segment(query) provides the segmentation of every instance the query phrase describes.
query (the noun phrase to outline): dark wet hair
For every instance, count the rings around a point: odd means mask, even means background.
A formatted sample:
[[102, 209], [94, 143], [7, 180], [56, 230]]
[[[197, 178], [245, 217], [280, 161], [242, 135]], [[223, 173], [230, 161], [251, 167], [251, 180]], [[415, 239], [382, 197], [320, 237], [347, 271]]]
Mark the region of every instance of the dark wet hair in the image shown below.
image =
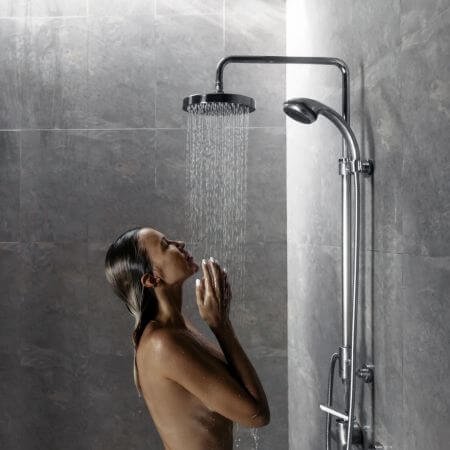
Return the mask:
[[125, 305], [135, 320], [135, 326], [132, 336], [134, 348], [134, 381], [140, 397], [142, 393], [139, 381], [136, 359], [136, 351], [143, 332], [149, 321], [155, 318], [158, 312], [158, 303], [154, 289], [143, 286], [140, 278], [146, 273], [153, 274], [153, 267], [145, 249], [139, 243], [139, 232], [142, 228], [138, 227], [125, 231], [108, 248], [105, 259], [105, 275], [114, 292]]

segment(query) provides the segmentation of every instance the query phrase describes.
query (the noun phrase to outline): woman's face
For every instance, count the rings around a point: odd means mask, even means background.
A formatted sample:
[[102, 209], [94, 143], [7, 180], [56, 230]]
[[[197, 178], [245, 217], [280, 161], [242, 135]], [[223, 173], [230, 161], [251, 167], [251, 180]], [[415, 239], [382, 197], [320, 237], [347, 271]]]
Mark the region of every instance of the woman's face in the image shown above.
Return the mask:
[[171, 285], [181, 283], [196, 272], [198, 271], [199, 267], [194, 261], [192, 256], [184, 249], [185, 245], [184, 241], [176, 241], [168, 238], [160, 232], [151, 228], [142, 228], [139, 233], [139, 237], [141, 244], [146, 250], [152, 264], [155, 277], [160, 278], [167, 284]]

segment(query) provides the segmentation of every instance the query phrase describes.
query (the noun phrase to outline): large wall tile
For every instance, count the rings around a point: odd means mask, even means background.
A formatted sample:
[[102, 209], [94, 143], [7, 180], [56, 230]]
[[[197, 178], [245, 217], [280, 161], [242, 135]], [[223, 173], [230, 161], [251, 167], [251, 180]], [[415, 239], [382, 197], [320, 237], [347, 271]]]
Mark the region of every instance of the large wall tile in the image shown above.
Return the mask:
[[151, 128], [155, 126], [155, 63], [154, 18], [150, 15], [137, 15], [124, 17], [89, 17], [89, 74], [88, 78], [89, 106], [88, 110], [89, 116], [87, 124], [89, 128]]
[[22, 112], [21, 93], [22, 89], [21, 80], [21, 52], [24, 29], [24, 23], [21, 21], [1, 18], [0, 21], [0, 88], [1, 92], [0, 113], [0, 129], [9, 129], [20, 128], [21, 124]]
[[448, 150], [448, 143], [450, 139], [450, 129], [448, 125], [450, 110], [450, 69], [447, 61], [450, 50], [450, 10], [446, 10], [435, 22], [433, 26], [404, 39], [399, 64], [399, 73], [402, 80], [401, 95], [401, 113], [404, 124], [403, 139], [405, 149], [402, 170], [402, 185], [404, 250], [409, 253], [433, 256], [450, 256], [450, 230], [448, 226], [450, 218], [450, 179], [448, 175], [450, 168], [450, 158]]
[[444, 11], [448, 10], [449, 4], [447, 0], [408, 0], [407, 2], [401, 1], [401, 7], [400, 11], [401, 15], [401, 29], [402, 35], [410, 35], [429, 27], [433, 27], [435, 21]]
[[249, 130], [249, 143], [247, 163], [247, 223], [246, 242], [269, 241], [284, 241], [286, 237], [286, 175], [285, 133], [283, 128], [275, 127], [271, 128], [253, 128]]
[[124, 130], [120, 131], [88, 131], [89, 148], [88, 167], [88, 217], [89, 241], [110, 242], [129, 228], [151, 224], [156, 214], [154, 210], [155, 184], [155, 132], [151, 130]]
[[448, 303], [448, 294], [450, 287], [450, 257], [422, 257], [403, 255], [402, 260], [403, 282], [402, 316], [403, 328], [403, 387], [405, 418], [405, 426], [403, 436], [405, 440], [405, 449], [414, 450], [425, 448], [436, 450], [445, 448], [450, 440], [450, 431], [448, 426], [450, 389], [448, 382], [448, 375], [450, 368], [448, 346], [450, 339], [450, 311]]
[[0, 223], [0, 241], [17, 241], [19, 237], [20, 226], [19, 219], [20, 193], [20, 134], [17, 132], [0, 132], [0, 208], [2, 216]]
[[87, 179], [87, 148], [86, 133], [82, 131], [22, 131], [21, 172], [20, 240], [25, 242], [36, 241], [63, 241], [82, 242], [87, 240], [87, 209], [86, 192], [88, 188]]
[[154, 15], [155, 3], [156, 0], [129, 0], [125, 2], [121, 0], [88, 0], [88, 11], [89, 15], [98, 16], [116, 16], [139, 15]]
[[182, 110], [182, 104], [183, 98], [192, 94], [214, 92], [215, 84], [215, 72], [216, 64], [223, 55], [222, 21], [220, 15], [179, 15], [177, 16], [157, 16], [156, 28], [157, 78], [156, 126], [160, 128], [176, 128], [185, 127], [187, 113]]
[[79, 16], [86, 15], [87, 7], [87, 1], [81, 0], [2, 0], [0, 3], [0, 16], [10, 17], [31, 16]]
[[216, 14], [222, 14], [224, 0], [173, 0], [169, 1], [161, 0], [156, 0], [156, 15], [175, 15], [186, 14], [193, 15]]
[[26, 19], [24, 33], [22, 37], [20, 57], [20, 81], [22, 114], [21, 127], [26, 128], [84, 128], [86, 123], [87, 101], [87, 30], [85, 18], [38, 18]]

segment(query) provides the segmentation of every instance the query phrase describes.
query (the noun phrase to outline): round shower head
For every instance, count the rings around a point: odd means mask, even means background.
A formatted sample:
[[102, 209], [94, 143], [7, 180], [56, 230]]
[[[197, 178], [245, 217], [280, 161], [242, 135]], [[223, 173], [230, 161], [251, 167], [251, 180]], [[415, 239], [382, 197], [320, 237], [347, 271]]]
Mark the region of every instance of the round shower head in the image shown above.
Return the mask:
[[310, 124], [316, 121], [318, 113], [320, 103], [315, 101], [311, 99], [303, 98], [294, 98], [284, 102], [283, 107], [284, 112], [290, 117], [295, 120], [306, 124]]
[[213, 105], [218, 103], [225, 104], [238, 108], [242, 108], [252, 113], [255, 109], [255, 103], [253, 98], [238, 94], [224, 93], [208, 93], [206, 94], [197, 94], [191, 95], [183, 99], [183, 110], [188, 111], [193, 107], [198, 105], [201, 109], [203, 113], [207, 113], [213, 110]]

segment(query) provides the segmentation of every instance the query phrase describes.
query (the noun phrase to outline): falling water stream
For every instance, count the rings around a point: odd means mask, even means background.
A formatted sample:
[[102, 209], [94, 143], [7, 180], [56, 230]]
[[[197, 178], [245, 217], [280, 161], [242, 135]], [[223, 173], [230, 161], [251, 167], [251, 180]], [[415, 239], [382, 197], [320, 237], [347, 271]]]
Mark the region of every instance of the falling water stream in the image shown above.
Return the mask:
[[[232, 291], [231, 311], [235, 308], [236, 303], [243, 299], [245, 279], [245, 249], [244, 244], [246, 224], [247, 162], [249, 114], [248, 108], [226, 103], [214, 103], [189, 105], [188, 110], [186, 157], [186, 181], [188, 204], [186, 209], [188, 229], [188, 242], [192, 245], [196, 259], [212, 256], [217, 259], [222, 267], [226, 267]], [[251, 434], [254, 444], [254, 450], [258, 449], [258, 429], [251, 429]], [[241, 437], [237, 436], [234, 448], [240, 448]], [[238, 431], [239, 426], [235, 424]]]

